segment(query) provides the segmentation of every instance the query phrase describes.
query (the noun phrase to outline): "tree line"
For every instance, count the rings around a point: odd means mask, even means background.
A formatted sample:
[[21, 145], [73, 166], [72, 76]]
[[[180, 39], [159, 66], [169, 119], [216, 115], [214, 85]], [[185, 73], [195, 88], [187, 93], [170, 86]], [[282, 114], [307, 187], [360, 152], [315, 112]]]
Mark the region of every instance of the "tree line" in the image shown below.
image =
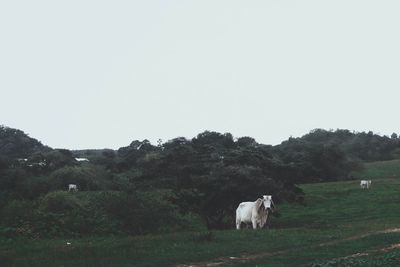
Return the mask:
[[[0, 234], [49, 236], [118, 233], [136, 234], [209, 228], [214, 229], [232, 228], [234, 212], [239, 202], [254, 199], [263, 194], [273, 195], [275, 202], [303, 202], [304, 194], [297, 185], [303, 183], [338, 180], [351, 178], [351, 171], [360, 167], [362, 161], [389, 160], [399, 156], [399, 138], [394, 134], [390, 137], [377, 135], [371, 132], [358, 133], [345, 130], [329, 130], [317, 129], [299, 138], [291, 138], [275, 146], [260, 144], [250, 137], [234, 138], [231, 134], [206, 131], [191, 139], [180, 137], [153, 145], [147, 140], [136, 140], [127, 146], [115, 150], [109, 149], [72, 151], [64, 149], [52, 149], [31, 138], [22, 131], [0, 126]], [[79, 193], [65, 192], [69, 183], [78, 185]], [[88, 158], [87, 162], [77, 162], [76, 157]], [[164, 220], [153, 220], [154, 216], [161, 216]]]

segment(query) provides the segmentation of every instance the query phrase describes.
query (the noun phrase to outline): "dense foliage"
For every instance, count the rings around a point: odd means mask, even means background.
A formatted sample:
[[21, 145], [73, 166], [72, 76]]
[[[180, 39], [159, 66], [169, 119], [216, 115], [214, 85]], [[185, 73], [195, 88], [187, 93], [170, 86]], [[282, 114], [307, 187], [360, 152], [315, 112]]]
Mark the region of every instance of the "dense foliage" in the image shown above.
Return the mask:
[[[264, 194], [272, 194], [276, 202], [302, 202], [303, 194], [296, 184], [308, 182], [348, 179], [350, 171], [357, 167], [360, 161], [396, 158], [399, 151], [399, 140], [395, 134], [389, 137], [368, 133], [356, 133], [345, 130], [329, 131], [318, 129], [300, 138], [291, 138], [277, 146], [259, 144], [252, 137], [243, 137], [236, 139], [229, 133], [203, 132], [191, 140], [181, 137], [154, 146], [148, 140], [134, 141], [128, 146], [115, 150], [108, 149], [71, 151], [63, 149], [52, 149], [29, 137], [21, 131], [1, 126], [0, 131], [0, 225], [7, 233], [37, 235], [81, 235], [107, 233], [120, 233], [139, 234], [153, 232], [186, 230], [192, 228], [225, 228], [233, 226], [234, 211], [240, 201], [255, 199]], [[70, 183], [78, 185], [79, 192], [65, 192]], [[88, 158], [80, 162], [75, 158]], [[157, 216], [163, 220], [153, 219]]]
[[11, 159], [20, 158], [24, 158], [36, 152], [47, 151], [51, 149], [43, 145], [38, 141], [26, 135], [23, 131], [7, 127], [0, 125], [0, 156]]

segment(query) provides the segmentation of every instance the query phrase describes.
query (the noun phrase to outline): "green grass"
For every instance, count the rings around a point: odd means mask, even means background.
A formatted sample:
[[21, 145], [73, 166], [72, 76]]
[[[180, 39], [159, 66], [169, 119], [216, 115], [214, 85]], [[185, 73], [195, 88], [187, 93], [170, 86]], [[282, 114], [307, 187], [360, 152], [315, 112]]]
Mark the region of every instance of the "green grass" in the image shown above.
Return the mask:
[[364, 168], [358, 171], [353, 171], [352, 176], [356, 179], [371, 179], [394, 178], [400, 178], [400, 160], [396, 158], [396, 160], [377, 162], [365, 163], [363, 167], [365, 167]]
[[[234, 230], [205, 232], [192, 232], [158, 235], [151, 235], [131, 237], [125, 236], [98, 237], [75, 239], [45, 239], [35, 240], [13, 239], [0, 239], [0, 266], [166, 266], [184, 263], [207, 261], [222, 257], [236, 257], [246, 254], [269, 253], [280, 252], [274, 256], [261, 258], [257, 257], [245, 262], [235, 261], [229, 262], [229, 265], [240, 266], [381, 266], [400, 266], [400, 251], [379, 252], [379, 249], [400, 242], [400, 233], [388, 233], [376, 232], [384, 229], [400, 227], [400, 161], [367, 163], [364, 170], [353, 174], [357, 179], [367, 177], [373, 180], [370, 190], [359, 189], [359, 180], [301, 185], [306, 194], [305, 205], [293, 204], [281, 204], [278, 208], [281, 216], [272, 218], [272, 229], [259, 231], [247, 230], [238, 231]], [[351, 254], [370, 251], [369, 255], [355, 258], [342, 258]], [[349, 241], [345, 238], [359, 236]], [[65, 243], [70, 241], [71, 245]]]
[[[359, 262], [367, 262], [364, 260], [360, 260], [359, 257], [350, 257], [353, 255], [362, 252], [371, 251], [375, 251], [390, 244], [397, 243], [400, 239], [400, 233], [394, 234], [378, 234], [355, 240], [340, 242], [336, 244], [327, 246], [314, 246], [302, 248], [298, 248], [281, 255], [275, 255], [265, 259], [261, 259], [245, 263], [233, 265], [232, 266], [294, 266], [318, 266], [317, 264], [324, 266], [339, 266], [334, 264], [340, 263], [340, 266], [345, 266], [355, 262], [355, 258]], [[375, 260], [385, 255], [375, 254]], [[396, 258], [397, 262], [400, 262], [400, 257]], [[359, 267], [364, 265], [355, 265]]]

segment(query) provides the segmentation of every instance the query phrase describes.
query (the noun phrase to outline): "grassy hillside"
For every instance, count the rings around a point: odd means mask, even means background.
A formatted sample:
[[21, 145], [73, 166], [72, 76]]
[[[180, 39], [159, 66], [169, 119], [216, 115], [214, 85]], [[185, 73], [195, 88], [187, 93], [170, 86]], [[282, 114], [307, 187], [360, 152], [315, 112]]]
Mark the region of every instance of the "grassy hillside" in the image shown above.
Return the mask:
[[194, 263], [198, 266], [219, 262], [223, 265], [238, 266], [400, 266], [400, 250], [396, 250], [400, 241], [400, 202], [400, 161], [368, 163], [364, 169], [352, 175], [356, 178], [371, 178], [373, 182], [370, 190], [360, 190], [359, 180], [301, 185], [306, 195], [305, 205], [295, 205], [283, 204], [278, 206], [280, 217], [273, 217], [271, 221], [271, 229], [265, 230], [219, 231], [191, 232], [161, 235], [97, 237], [80, 239], [35, 240], [9, 239], [3, 237], [0, 241], [0, 266], [134, 266], [164, 266]]
[[396, 159], [396, 160], [377, 162], [365, 163], [362, 169], [358, 171], [352, 172], [352, 176], [357, 179], [371, 179], [394, 178], [400, 178], [400, 160]]

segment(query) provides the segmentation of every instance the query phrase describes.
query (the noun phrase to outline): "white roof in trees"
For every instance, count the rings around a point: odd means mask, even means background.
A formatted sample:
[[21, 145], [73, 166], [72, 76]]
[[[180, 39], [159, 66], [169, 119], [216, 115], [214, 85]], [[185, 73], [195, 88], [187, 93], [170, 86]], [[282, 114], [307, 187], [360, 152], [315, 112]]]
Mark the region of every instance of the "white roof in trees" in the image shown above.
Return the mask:
[[79, 162], [86, 161], [90, 161], [86, 158], [75, 158], [76, 161], [81, 161]]

